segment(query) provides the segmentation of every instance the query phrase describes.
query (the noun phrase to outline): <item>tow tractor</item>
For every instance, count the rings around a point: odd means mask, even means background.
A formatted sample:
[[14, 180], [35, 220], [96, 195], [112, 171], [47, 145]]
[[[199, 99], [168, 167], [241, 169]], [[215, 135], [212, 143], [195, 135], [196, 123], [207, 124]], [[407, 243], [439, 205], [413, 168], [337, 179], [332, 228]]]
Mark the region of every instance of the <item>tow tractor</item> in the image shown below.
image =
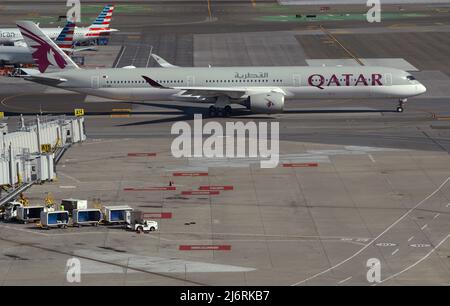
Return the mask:
[[150, 220], [146, 220], [142, 218], [143, 215], [141, 211], [127, 211], [126, 214], [126, 227], [128, 230], [132, 230], [137, 232], [138, 233], [147, 233], [152, 232], [158, 230], [158, 222]]

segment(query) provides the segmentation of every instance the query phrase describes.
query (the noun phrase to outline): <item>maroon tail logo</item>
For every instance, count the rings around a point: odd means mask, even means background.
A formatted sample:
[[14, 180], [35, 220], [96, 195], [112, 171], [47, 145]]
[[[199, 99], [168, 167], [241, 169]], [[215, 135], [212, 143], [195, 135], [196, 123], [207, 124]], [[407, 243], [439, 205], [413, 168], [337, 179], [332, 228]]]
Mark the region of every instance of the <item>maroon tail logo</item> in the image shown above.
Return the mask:
[[35, 60], [38, 65], [40, 73], [44, 73], [50, 65], [64, 69], [67, 65], [66, 61], [52, 46], [42, 39], [30, 31], [18, 25], [22, 33], [22, 35], [30, 39], [36, 43], [29, 46], [31, 49], [35, 50], [32, 54], [33, 59]]
[[266, 104], [268, 108], [270, 108], [275, 105], [273, 102], [267, 99], [266, 98], [267, 103]]

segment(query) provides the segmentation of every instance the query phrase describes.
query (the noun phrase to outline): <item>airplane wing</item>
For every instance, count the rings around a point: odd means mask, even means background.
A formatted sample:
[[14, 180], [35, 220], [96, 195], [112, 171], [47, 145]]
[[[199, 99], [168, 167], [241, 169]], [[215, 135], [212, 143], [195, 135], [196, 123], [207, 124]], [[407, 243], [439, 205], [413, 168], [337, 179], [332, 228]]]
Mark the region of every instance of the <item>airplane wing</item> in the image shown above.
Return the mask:
[[243, 97], [247, 95], [247, 90], [240, 88], [207, 88], [201, 87], [197, 88], [193, 87], [186, 87], [184, 88], [174, 87], [174, 89], [179, 89], [184, 91], [181, 95], [199, 96], [206, 97], [210, 97], [227, 96], [231, 98], [238, 99]]
[[15, 39], [14, 42], [14, 46], [23, 47], [28, 47], [27, 45], [23, 39]]
[[161, 57], [155, 54], [153, 54], [151, 55], [160, 66], [164, 68], [177, 68], [179, 67], [172, 64], [171, 64], [167, 61]]
[[37, 75], [41, 74], [39, 70], [35, 69], [27, 68], [20, 68], [20, 69], [26, 77], [27, 76]]
[[109, 33], [118, 32], [121, 30], [109, 28], [103, 28], [101, 29], [95, 30], [95, 32], [102, 33]]
[[75, 49], [69, 48], [59, 48], [62, 50], [66, 52], [73, 53], [84, 51], [98, 51], [98, 48], [92, 47], [83, 47], [79, 48], [73, 48]]
[[50, 77], [41, 75], [28, 75], [23, 78], [26, 80], [41, 84], [45, 85], [54, 86], [64, 82], [67, 82], [67, 79]]
[[286, 93], [280, 88], [278, 87], [250, 88], [228, 87], [169, 87], [162, 85], [150, 78], [146, 76], [142, 76], [147, 83], [151, 86], [155, 88], [166, 89], [177, 89], [181, 91], [185, 91], [180, 95], [186, 95], [208, 97], [212, 97], [227, 96], [233, 99], [245, 98], [247, 96], [253, 94], [272, 92], [278, 92], [284, 94]]

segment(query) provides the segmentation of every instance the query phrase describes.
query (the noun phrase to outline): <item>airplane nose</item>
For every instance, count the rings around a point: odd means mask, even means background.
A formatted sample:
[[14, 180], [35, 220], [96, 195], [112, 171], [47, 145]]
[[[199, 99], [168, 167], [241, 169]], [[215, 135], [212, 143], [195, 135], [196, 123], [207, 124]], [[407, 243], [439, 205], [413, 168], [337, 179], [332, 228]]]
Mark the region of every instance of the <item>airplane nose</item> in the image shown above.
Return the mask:
[[417, 84], [417, 90], [418, 94], [422, 94], [426, 93], [427, 89], [426, 88], [423, 84], [419, 84], [418, 86]]

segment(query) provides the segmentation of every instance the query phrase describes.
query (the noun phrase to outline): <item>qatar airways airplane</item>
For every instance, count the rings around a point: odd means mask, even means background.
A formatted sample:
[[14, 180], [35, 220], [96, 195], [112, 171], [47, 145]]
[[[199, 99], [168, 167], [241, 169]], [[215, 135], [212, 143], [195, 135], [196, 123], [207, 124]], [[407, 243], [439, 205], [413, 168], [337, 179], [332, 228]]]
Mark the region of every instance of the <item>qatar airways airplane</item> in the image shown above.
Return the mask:
[[[156, 57], [162, 68], [138, 68], [132, 67], [84, 70], [79, 68], [67, 55], [31, 21], [20, 21], [16, 23], [29, 47], [34, 51], [32, 55], [39, 67], [39, 71], [26, 71], [29, 75], [24, 79], [50, 86], [85, 94], [119, 100], [145, 101], [158, 100], [190, 101], [214, 104], [209, 108], [211, 116], [229, 116], [232, 110], [231, 105], [236, 104], [244, 105], [253, 112], [270, 114], [283, 112], [285, 100], [318, 99], [358, 99], [375, 98], [398, 99], [399, 103], [397, 110], [401, 113], [407, 98], [417, 96], [426, 92], [426, 88], [409, 73], [401, 70], [382, 67], [204, 67], [179, 67], [169, 64], [160, 57]], [[49, 73], [44, 73], [51, 64], [60, 70]]]
[[[75, 30], [73, 40], [76, 42], [80, 42], [97, 39], [98, 38], [109, 35], [111, 32], [115, 32], [119, 30], [109, 28], [115, 6], [113, 5], [105, 5], [102, 11], [98, 16], [94, 22], [88, 27], [75, 27]], [[23, 46], [20, 42], [24, 40], [19, 29], [15, 28], [0, 28], [0, 44], [15, 44], [21, 46]], [[60, 35], [63, 28], [59, 27], [57, 28], [42, 28], [42, 31], [49, 37], [54, 40]]]

